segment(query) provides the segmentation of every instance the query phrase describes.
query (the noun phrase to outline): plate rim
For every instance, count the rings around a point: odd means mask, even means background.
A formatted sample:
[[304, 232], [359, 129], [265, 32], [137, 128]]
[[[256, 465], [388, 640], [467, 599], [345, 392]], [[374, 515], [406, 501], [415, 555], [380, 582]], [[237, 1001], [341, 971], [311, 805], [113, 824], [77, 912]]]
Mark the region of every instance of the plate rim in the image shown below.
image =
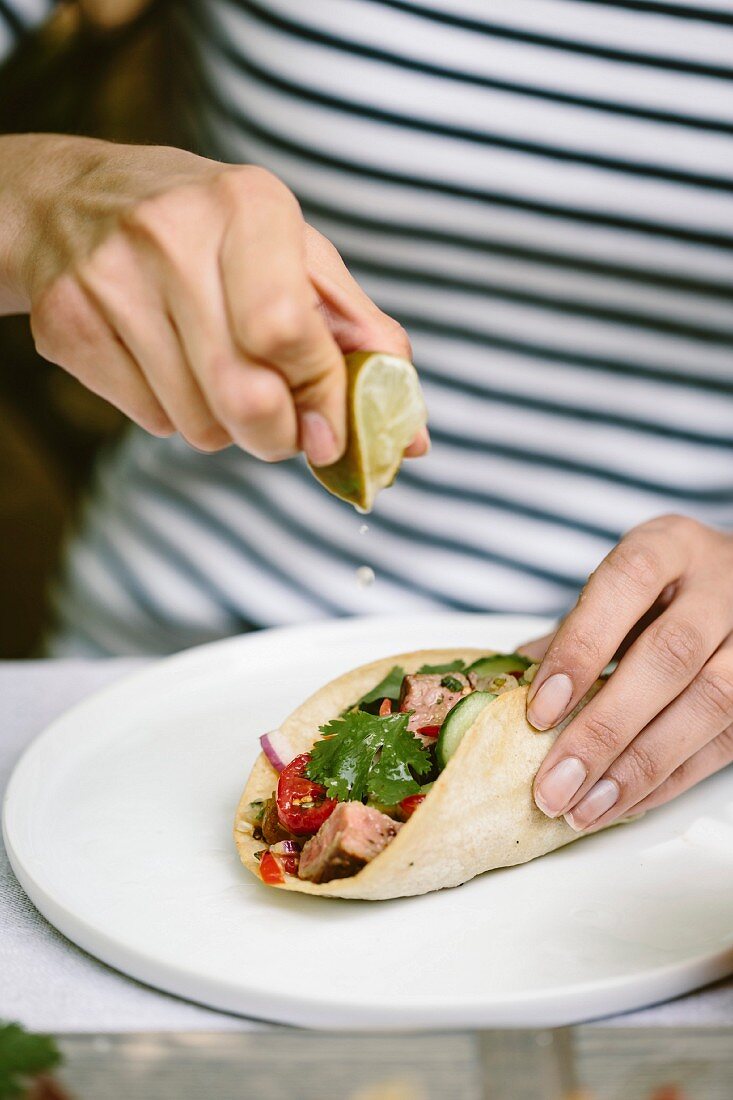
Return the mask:
[[[488, 1003], [477, 995], [453, 1000], [429, 998], [421, 1004], [398, 1009], [341, 998], [337, 1001], [272, 993], [263, 997], [262, 987], [214, 979], [166, 962], [103, 931], [70, 910], [33, 876], [13, 843], [15, 794], [35, 756], [67, 723], [139, 683], [160, 681], [162, 671], [174, 675], [188, 664], [198, 664], [203, 653], [213, 660], [223, 651], [241, 649], [265, 635], [275, 637], [338, 633], [355, 634], [366, 626], [378, 630], [383, 626], [441, 620], [455, 629], [462, 620], [474, 626], [483, 619], [489, 627], [534, 622], [540, 630], [556, 621], [548, 617], [512, 614], [438, 612], [410, 614], [361, 616], [268, 628], [199, 645], [152, 662], [149, 666], [131, 671], [75, 703], [52, 719], [28, 744], [12, 768], [2, 805], [2, 833], [10, 865], [20, 884], [38, 911], [71, 942], [118, 972], [152, 988], [216, 1010], [255, 1020], [338, 1030], [413, 1030], [417, 1028], [452, 1030], [470, 1027], [528, 1027], [561, 1026], [605, 1017], [667, 1000], [733, 974], [733, 945], [603, 980], [603, 991], [608, 1003], [601, 1014], [590, 1014], [581, 1008], [585, 993], [599, 986], [597, 980], [572, 982], [560, 989], [495, 994]], [[242, 999], [261, 1004], [262, 1013], [241, 1009]], [[192, 994], [186, 983], [187, 974], [197, 983], [202, 995]], [[639, 996], [642, 983], [646, 992]]]

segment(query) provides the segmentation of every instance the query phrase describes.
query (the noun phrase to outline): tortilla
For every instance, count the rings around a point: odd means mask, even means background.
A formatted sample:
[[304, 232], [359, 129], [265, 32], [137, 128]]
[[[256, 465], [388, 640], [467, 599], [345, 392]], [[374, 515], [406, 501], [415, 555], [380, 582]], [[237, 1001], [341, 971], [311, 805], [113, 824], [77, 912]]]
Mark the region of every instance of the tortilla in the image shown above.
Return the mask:
[[[382, 853], [352, 877], [316, 884], [290, 876], [273, 888], [327, 897], [379, 900], [415, 895], [458, 885], [486, 871], [521, 864], [581, 838], [563, 819], [549, 819], [534, 805], [532, 782], [547, 752], [572, 715], [558, 727], [538, 733], [526, 720], [527, 686], [501, 694], [481, 712], [425, 799]], [[300, 706], [280, 727], [296, 754], [308, 751], [320, 736], [319, 727], [334, 718], [378, 683], [395, 664], [411, 673], [424, 664], [440, 664], [460, 658], [468, 663], [491, 651], [471, 649], [427, 650], [387, 657], [353, 670], [323, 687]], [[255, 839], [241, 814], [252, 801], [270, 798], [279, 776], [264, 754], [259, 755], [246, 785], [235, 817], [234, 836], [242, 863], [260, 879], [256, 852], [263, 850], [263, 842]]]

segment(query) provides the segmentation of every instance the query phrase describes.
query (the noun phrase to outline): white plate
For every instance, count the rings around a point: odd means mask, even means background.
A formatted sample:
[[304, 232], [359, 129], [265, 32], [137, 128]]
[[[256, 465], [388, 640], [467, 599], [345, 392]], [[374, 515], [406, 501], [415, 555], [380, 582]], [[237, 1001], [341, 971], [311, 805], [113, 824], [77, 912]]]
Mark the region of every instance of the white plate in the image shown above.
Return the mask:
[[490, 873], [462, 887], [419, 898], [377, 903], [345, 902], [282, 894], [264, 888], [238, 863], [230, 833], [233, 811], [257, 749], [257, 739], [322, 683], [359, 663], [400, 651], [443, 645], [473, 645], [507, 649], [547, 628], [545, 621], [508, 617], [442, 615], [427, 618], [361, 619], [259, 633], [192, 650], [160, 663], [94, 696], [60, 718], [26, 751], [11, 780], [4, 810], [4, 834], [13, 869], [34, 903], [66, 936], [100, 959], [148, 984], [221, 1009], [301, 1025], [348, 1028], [556, 1025], [629, 1009], [682, 993], [733, 971], [733, 773], [721, 774], [636, 824], [593, 837], [522, 867]]

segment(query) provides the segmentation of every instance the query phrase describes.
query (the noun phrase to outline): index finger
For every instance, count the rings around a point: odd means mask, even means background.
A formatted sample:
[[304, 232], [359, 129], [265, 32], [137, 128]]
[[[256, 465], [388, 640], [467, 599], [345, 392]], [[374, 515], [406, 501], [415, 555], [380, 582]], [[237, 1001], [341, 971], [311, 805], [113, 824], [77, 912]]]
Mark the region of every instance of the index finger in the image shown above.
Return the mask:
[[614, 656], [626, 637], [638, 621], [652, 606], [666, 587], [681, 577], [687, 561], [685, 537], [669, 538], [673, 519], [663, 519], [645, 524], [632, 530], [616, 545], [590, 577], [575, 607], [564, 620], [549, 647], [531, 686], [528, 699], [528, 721], [538, 729], [548, 729], [556, 725], [576, 706]]
[[[330, 329], [342, 351], [373, 351], [386, 352], [412, 361], [412, 349], [408, 334], [400, 323], [383, 311], [372, 301], [347, 268], [335, 247], [324, 237], [311, 229], [306, 238], [310, 277], [319, 295], [321, 307]], [[422, 427], [403, 453], [405, 458], [417, 458], [427, 454], [430, 448], [429, 429]]]
[[309, 459], [316, 465], [330, 464], [342, 454], [346, 440], [346, 374], [342, 354], [317, 306], [318, 298], [307, 272], [302, 215], [294, 197], [276, 180], [266, 175], [253, 181], [249, 177], [243, 195], [228, 223], [221, 253], [222, 280], [231, 329], [237, 346], [251, 359], [280, 373], [289, 386], [299, 425], [301, 443]]

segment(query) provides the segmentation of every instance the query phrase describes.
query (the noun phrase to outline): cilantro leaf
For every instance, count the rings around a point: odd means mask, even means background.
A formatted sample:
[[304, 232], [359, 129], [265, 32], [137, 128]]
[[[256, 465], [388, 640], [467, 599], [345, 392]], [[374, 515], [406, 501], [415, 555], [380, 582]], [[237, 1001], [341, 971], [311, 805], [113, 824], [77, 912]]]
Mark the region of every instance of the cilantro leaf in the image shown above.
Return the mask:
[[361, 800], [367, 796], [382, 804], [392, 805], [421, 789], [413, 774], [424, 776], [432, 769], [429, 751], [408, 729], [409, 715], [400, 713], [381, 717], [361, 711], [353, 711], [320, 727], [325, 739], [314, 744], [306, 771], [307, 777], [325, 786], [329, 796], [340, 801]]
[[465, 662], [459, 658], [451, 662], [435, 665], [424, 665], [418, 669], [418, 674], [439, 674], [459, 671], [463, 671], [465, 667]]
[[404, 669], [395, 665], [380, 682], [372, 689], [360, 698], [354, 706], [357, 709], [361, 709], [384, 698], [389, 698], [396, 702], [399, 698], [402, 684], [405, 674]]
[[61, 1057], [53, 1040], [47, 1036], [30, 1034], [16, 1024], [8, 1024], [0, 1027], [0, 1100], [12, 1097], [20, 1097], [24, 1092], [28, 1079], [54, 1068], [60, 1062]]

